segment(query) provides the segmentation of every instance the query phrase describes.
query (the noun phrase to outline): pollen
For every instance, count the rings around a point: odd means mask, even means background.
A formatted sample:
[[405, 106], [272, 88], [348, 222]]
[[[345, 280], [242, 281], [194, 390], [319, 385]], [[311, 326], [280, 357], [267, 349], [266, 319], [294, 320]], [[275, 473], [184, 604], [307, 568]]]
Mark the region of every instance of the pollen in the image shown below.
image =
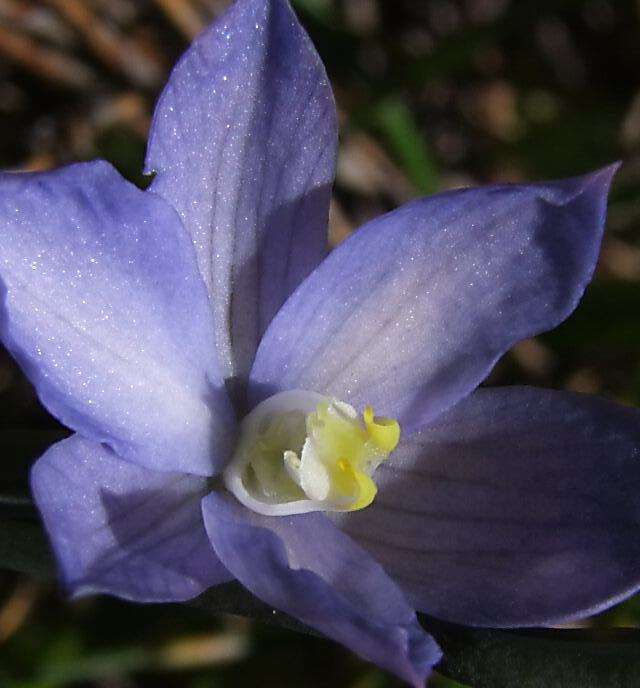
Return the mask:
[[370, 506], [378, 490], [372, 476], [375, 471], [397, 447], [400, 437], [400, 426], [395, 419], [376, 416], [370, 406], [365, 407], [361, 416], [347, 403], [310, 392], [294, 391], [275, 395], [256, 407], [243, 423], [236, 453], [224, 474], [225, 485], [248, 508], [267, 515], [284, 515], [314, 511], [354, 511]]

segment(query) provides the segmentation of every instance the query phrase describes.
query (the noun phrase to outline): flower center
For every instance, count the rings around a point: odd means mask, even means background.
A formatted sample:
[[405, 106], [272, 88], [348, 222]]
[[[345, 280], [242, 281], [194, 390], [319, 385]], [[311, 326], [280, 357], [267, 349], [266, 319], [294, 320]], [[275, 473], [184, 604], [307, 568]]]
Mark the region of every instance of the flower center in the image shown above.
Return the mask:
[[397, 446], [400, 435], [399, 423], [393, 419], [375, 416], [372, 407], [366, 407], [361, 416], [347, 403], [308, 391], [290, 391], [277, 394], [260, 403], [242, 422], [237, 449], [223, 476], [226, 487], [248, 508], [266, 515], [286, 515], [316, 511], [351, 511], [367, 507], [378, 492], [371, 475]]

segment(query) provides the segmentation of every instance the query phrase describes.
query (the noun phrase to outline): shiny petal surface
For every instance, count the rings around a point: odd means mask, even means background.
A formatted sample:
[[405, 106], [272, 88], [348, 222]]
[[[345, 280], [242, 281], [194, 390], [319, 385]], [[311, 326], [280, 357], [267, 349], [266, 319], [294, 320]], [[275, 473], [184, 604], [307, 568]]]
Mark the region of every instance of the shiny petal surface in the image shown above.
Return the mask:
[[548, 184], [496, 186], [449, 192], [409, 204], [366, 225], [336, 249], [283, 306], [262, 340], [251, 375], [253, 404], [281, 389], [306, 389], [337, 397], [360, 409], [370, 403], [378, 413], [398, 419], [405, 434], [415, 430], [474, 389], [491, 369], [498, 357], [519, 340], [555, 326], [573, 311], [593, 273], [605, 220], [606, 198], [614, 167], [586, 176]]
[[50, 536], [65, 585], [73, 594], [106, 593], [141, 602], [176, 601], [190, 599], [209, 587], [232, 578], [216, 557], [204, 529], [200, 505], [202, 497], [208, 491], [205, 479], [189, 475], [155, 472], [119, 459], [110, 449], [76, 435], [51, 447], [34, 465], [31, 476], [32, 490]]
[[422, 687], [431, 667], [439, 661], [441, 654], [433, 639], [422, 630], [412, 609], [397, 586], [369, 555], [336, 528], [320, 513], [291, 517], [268, 517], [249, 511], [228, 495], [213, 493], [202, 501], [205, 525], [217, 554], [231, 573], [252, 592], [267, 603], [289, 614], [414, 685]]
[[339, 525], [371, 552], [406, 591], [419, 610], [448, 620], [475, 625], [501, 626], [544, 625], [595, 613], [626, 597], [640, 587], [640, 411], [594, 397], [525, 387], [480, 389], [439, 418], [435, 424], [402, 443], [390, 461], [376, 472], [380, 491], [371, 508], [345, 516]]
[[196, 246], [200, 268], [210, 293], [216, 320], [216, 341], [222, 356], [225, 376], [247, 377], [261, 334], [285, 299], [321, 260], [325, 253], [330, 187], [333, 180], [337, 142], [337, 120], [332, 93], [321, 60], [286, 0], [239, 0], [196, 40], [175, 68], [157, 106], [151, 131], [146, 162], [147, 171], [158, 173], [151, 188], [176, 207]]
[[100, 161], [75, 165], [52, 172], [32, 174], [7, 174], [0, 176], [0, 286], [2, 293], [0, 335], [34, 384], [44, 405], [64, 423], [93, 440], [106, 442], [123, 458], [160, 470], [180, 470], [208, 476], [223, 464], [234, 433], [231, 411], [215, 361], [211, 311], [191, 243], [174, 210], [158, 197], [141, 191], [122, 179], [110, 165]]

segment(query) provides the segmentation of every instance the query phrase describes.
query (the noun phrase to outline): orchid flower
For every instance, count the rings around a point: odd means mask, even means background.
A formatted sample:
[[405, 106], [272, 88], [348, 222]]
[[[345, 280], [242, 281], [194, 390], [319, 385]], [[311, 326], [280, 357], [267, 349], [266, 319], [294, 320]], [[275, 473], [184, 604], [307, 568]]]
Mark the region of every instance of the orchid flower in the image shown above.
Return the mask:
[[258, 597], [418, 687], [442, 654], [417, 621], [416, 610], [458, 623], [507, 627], [551, 624], [596, 612], [632, 593], [640, 584], [639, 514], [640, 413], [595, 397], [522, 387], [476, 389], [502, 354], [518, 341], [554, 327], [572, 313], [594, 271], [605, 220], [607, 192], [615, 167], [560, 182], [457, 190], [418, 200], [367, 223], [325, 258], [328, 210], [337, 146], [337, 117], [323, 64], [286, 0], [239, 0], [195, 41], [175, 67], [156, 107], [147, 151], [146, 172], [156, 175], [145, 192], [127, 182], [105, 161], [82, 163], [49, 172], [0, 175], [0, 282], [2, 286], [1, 339], [29, 377], [46, 409], [76, 433], [50, 448], [32, 468], [31, 483], [67, 589], [73, 594], [106, 593], [141, 602], [185, 601], [226, 580], [237, 580]]

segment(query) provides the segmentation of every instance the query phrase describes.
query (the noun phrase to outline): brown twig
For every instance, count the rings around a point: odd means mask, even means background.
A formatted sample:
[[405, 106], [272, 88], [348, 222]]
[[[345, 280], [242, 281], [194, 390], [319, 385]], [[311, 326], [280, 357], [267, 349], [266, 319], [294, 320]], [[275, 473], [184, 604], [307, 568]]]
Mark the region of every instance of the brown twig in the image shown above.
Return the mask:
[[27, 581], [18, 584], [13, 592], [5, 602], [0, 610], [0, 643], [4, 642], [16, 632], [22, 625], [33, 608], [36, 603], [41, 591], [41, 587], [36, 583], [32, 581]]
[[68, 87], [79, 89], [89, 88], [95, 81], [95, 76], [90, 68], [78, 61], [58, 51], [40, 44], [16, 29], [11, 30], [0, 24], [0, 54], [13, 61], [42, 78], [55, 81]]
[[142, 139], [146, 139], [150, 123], [150, 118], [145, 100], [138, 92], [126, 92], [113, 95], [105, 100], [98, 102], [96, 106], [91, 113], [92, 124], [99, 132], [114, 126], [126, 125]]
[[88, 4], [92, 5], [95, 10], [120, 26], [129, 26], [133, 24], [139, 16], [145, 5], [134, 0], [85, 0]]
[[237, 661], [247, 656], [249, 648], [248, 637], [246, 633], [229, 632], [183, 638], [174, 640], [161, 647], [156, 654], [156, 664], [160, 667], [174, 670], [178, 669], [217, 665]]
[[196, 0], [196, 3], [206, 12], [210, 18], [217, 16], [228, 8], [234, 0]]
[[49, 4], [56, 8], [77, 30], [84, 39], [91, 50], [108, 66], [126, 75], [134, 85], [152, 88], [158, 85], [161, 79], [163, 71], [159, 65], [155, 62], [132, 41], [125, 37], [115, 28], [108, 25], [85, 3], [78, 0], [46, 0]]
[[23, 0], [0, 0], [0, 23], [12, 26], [36, 38], [44, 39], [56, 45], [66, 47], [73, 43], [74, 35], [69, 29], [55, 14], [52, 10], [39, 4], [28, 3]]
[[196, 36], [205, 27], [205, 21], [202, 16], [188, 0], [155, 0], [156, 3], [184, 36], [189, 40]]

